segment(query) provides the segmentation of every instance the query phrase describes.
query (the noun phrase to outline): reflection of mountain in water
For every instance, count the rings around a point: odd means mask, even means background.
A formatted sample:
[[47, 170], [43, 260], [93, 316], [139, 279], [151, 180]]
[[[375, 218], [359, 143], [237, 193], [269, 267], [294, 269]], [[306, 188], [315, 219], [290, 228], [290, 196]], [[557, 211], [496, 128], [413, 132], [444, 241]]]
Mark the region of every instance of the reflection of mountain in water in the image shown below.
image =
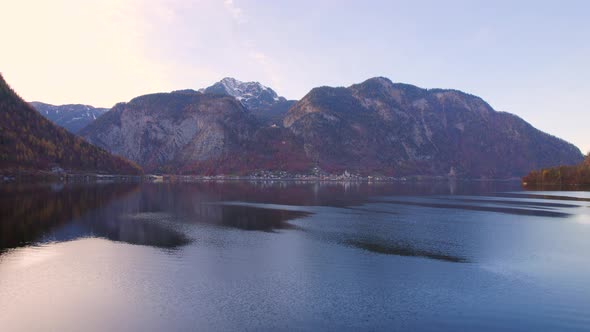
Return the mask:
[[182, 234], [157, 224], [126, 218], [130, 198], [137, 195], [138, 184], [90, 184], [88, 185], [71, 185], [35, 186], [31, 185], [3, 187], [0, 191], [0, 214], [2, 218], [0, 225], [0, 250], [24, 246], [40, 242], [55, 241], [65, 241], [85, 237], [99, 237], [136, 244], [149, 245], [161, 247], [174, 247], [189, 242]]
[[[193, 225], [268, 232], [296, 228], [290, 221], [315, 213], [314, 222], [304, 223], [305, 233], [338, 243], [376, 253], [461, 261], [464, 256], [453, 247], [438, 243], [435, 228], [445, 226], [426, 219], [419, 223], [417, 218], [429, 210], [454, 210], [522, 216], [565, 217], [572, 215], [570, 209], [579, 207], [576, 201], [560, 202], [553, 196], [543, 197], [520, 194], [520, 200], [509, 193], [484, 196], [480, 194], [514, 190], [514, 185], [497, 183], [458, 183], [442, 181], [418, 183], [352, 183], [218, 182], [143, 184], [102, 184], [35, 186], [5, 186], [0, 189], [0, 250], [38, 243], [70, 240], [87, 237], [97, 237], [133, 244], [175, 249], [190, 242], [186, 231]], [[423, 242], [416, 242], [417, 229], [423, 229], [425, 238]], [[376, 233], [367, 231], [379, 226], [384, 228]], [[326, 211], [312, 206], [332, 207]], [[392, 228], [391, 232], [383, 231]]]
[[[307, 215], [305, 213], [213, 204], [228, 199], [266, 199], [277, 191], [246, 184], [164, 184], [160, 185], [148, 184], [112, 183], [110, 184], [58, 185], [24, 185], [6, 186], [0, 189], [0, 250], [19, 247], [37, 243], [66, 241], [87, 237], [98, 237], [133, 244], [167, 248], [174, 248], [191, 242], [178, 228], [185, 224], [196, 223], [247, 230], [269, 231], [294, 228], [287, 221]], [[295, 196], [299, 196], [299, 191], [295, 190]]]
[[162, 209], [190, 211], [195, 209], [202, 202], [228, 202], [238, 201], [242, 202], [302, 206], [326, 206], [343, 207], [364, 204], [369, 197], [382, 196], [413, 196], [482, 193], [504, 190], [515, 190], [520, 188], [520, 182], [460, 182], [454, 181], [394, 182], [377, 182], [373, 183], [359, 182], [347, 182], [263, 181], [259, 182], [239, 181], [232, 181], [218, 182], [209, 182], [179, 183], [169, 183], [143, 186], [141, 191], [143, 196], [150, 196], [142, 201], [142, 209], [150, 211]]
[[[245, 230], [264, 231], [270, 231], [295, 228], [287, 221], [306, 216], [306, 212], [275, 210], [252, 207], [218, 204], [227, 201], [250, 199], [254, 200], [269, 199], [274, 192], [275, 196], [277, 191], [266, 191], [255, 185], [244, 182], [240, 183], [202, 183], [147, 185], [143, 186], [141, 191], [140, 208], [143, 212], [159, 213], [163, 211], [172, 214], [175, 221], [190, 224], [198, 223]], [[294, 189], [297, 194], [296, 186], [288, 190], [282, 189], [283, 194], [289, 195]]]
[[126, 206], [122, 207], [120, 203], [113, 203], [113, 206], [93, 212], [58, 229], [45, 235], [42, 240], [43, 242], [54, 241], [64, 241], [87, 237], [96, 237], [108, 239], [112, 241], [125, 242], [130, 244], [151, 246], [161, 248], [172, 249], [189, 243], [190, 241], [183, 233], [176, 230], [172, 227], [161, 222], [161, 220], [146, 220], [125, 214]]
[[[64, 241], [84, 237], [101, 237], [116, 241], [167, 248], [172, 248], [189, 242], [185, 235], [176, 229], [182, 224], [203, 224], [247, 230], [269, 231], [294, 228], [288, 221], [307, 215], [303, 212], [275, 210], [253, 207], [217, 204], [223, 202], [245, 201], [243, 202], [303, 206], [350, 206], [364, 203], [368, 197], [395, 194], [402, 195], [447, 193], [458, 189], [451, 188], [447, 182], [433, 183], [362, 184], [358, 183], [315, 183], [263, 182], [259, 183], [243, 182], [202, 182], [198, 183], [150, 184], [102, 184], [35, 186], [31, 185], [5, 186], [0, 189], [0, 250], [49, 241]], [[464, 188], [457, 192], [467, 192], [472, 189]]]
[[251, 230], [272, 231], [276, 229], [294, 229], [295, 227], [286, 221], [306, 216], [308, 214], [304, 212], [265, 209], [242, 206], [229, 206], [225, 205], [220, 207], [221, 209], [221, 224], [228, 227], [237, 228], [245, 230]]
[[345, 245], [380, 254], [415, 257], [419, 257], [457, 263], [464, 263], [469, 261], [465, 258], [435, 251], [430, 251], [422, 249], [418, 249], [409, 244], [385, 244], [378, 241], [356, 240], [351, 240], [343, 242]]
[[129, 193], [134, 188], [127, 185], [64, 186], [60, 185], [48, 186], [17, 185], [13, 186], [3, 186], [0, 191], [0, 216], [2, 217], [0, 237], [0, 249], [14, 248], [32, 243], [36, 241], [47, 232], [60, 227], [84, 215], [92, 210], [103, 208], [110, 202]]

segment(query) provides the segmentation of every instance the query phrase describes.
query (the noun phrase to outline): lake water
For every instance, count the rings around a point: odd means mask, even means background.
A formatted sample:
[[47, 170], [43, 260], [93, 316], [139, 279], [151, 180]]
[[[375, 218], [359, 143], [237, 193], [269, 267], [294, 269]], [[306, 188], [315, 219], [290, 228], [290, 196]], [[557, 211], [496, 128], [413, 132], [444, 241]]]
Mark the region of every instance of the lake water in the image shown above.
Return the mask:
[[458, 182], [369, 184], [267, 182], [263, 183], [230, 182], [173, 184], [3, 185], [0, 189], [0, 331], [166, 331], [301, 330], [532, 331], [590, 331], [590, 192], [558, 192], [522, 191], [517, 183]]

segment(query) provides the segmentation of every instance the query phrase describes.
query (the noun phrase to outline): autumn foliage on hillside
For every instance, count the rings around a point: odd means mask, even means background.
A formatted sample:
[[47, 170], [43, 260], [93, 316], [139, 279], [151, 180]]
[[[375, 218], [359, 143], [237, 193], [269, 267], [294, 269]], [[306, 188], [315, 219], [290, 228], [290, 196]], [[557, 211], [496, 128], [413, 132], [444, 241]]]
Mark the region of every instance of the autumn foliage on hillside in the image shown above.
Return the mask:
[[42, 116], [12, 90], [0, 74], [0, 170], [11, 172], [26, 171], [45, 171], [57, 166], [68, 171], [90, 171], [99, 173], [122, 174], [140, 174], [141, 170], [138, 166], [120, 157], [112, 155], [103, 149], [93, 146], [82, 139], [53, 124]]
[[523, 183], [527, 185], [590, 185], [590, 154], [588, 154], [583, 162], [574, 166], [563, 166], [533, 171], [523, 178]]

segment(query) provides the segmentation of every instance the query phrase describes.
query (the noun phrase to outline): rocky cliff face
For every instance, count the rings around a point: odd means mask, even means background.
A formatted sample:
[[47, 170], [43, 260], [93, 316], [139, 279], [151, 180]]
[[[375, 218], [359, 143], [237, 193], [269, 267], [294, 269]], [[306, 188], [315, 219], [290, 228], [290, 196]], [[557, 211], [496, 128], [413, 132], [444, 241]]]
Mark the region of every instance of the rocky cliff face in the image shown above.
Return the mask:
[[280, 96], [272, 89], [257, 82], [244, 82], [227, 77], [209, 87], [200, 90], [200, 92], [212, 94], [217, 94], [233, 96], [238, 100], [247, 108], [254, 117], [266, 125], [282, 125], [283, 119], [289, 109], [296, 101], [289, 100]]
[[138, 163], [150, 171], [175, 171], [190, 163], [214, 160], [240, 152], [244, 144], [253, 136], [255, 129], [255, 122], [244, 107], [234, 98], [229, 96], [205, 94], [193, 91], [178, 91], [180, 92], [154, 94], [138, 97], [127, 103], [117, 104], [112, 110], [80, 132], [91, 143], [105, 148], [114, 153], [128, 158]]
[[582, 153], [573, 145], [538, 130], [514, 115], [495, 111], [481, 98], [453, 90], [425, 89], [403, 84], [395, 84], [385, 78], [374, 78], [347, 88], [317, 87], [293, 106], [283, 120], [283, 126], [272, 126], [260, 120], [244, 104], [244, 94], [256, 95], [253, 91], [268, 91], [258, 87], [245, 88], [233, 83], [231, 91], [240, 91], [240, 98], [224, 93], [209, 92], [205, 93], [189, 90], [142, 96], [118, 105], [80, 132], [90, 142], [137, 162], [150, 172], [202, 174], [248, 174], [260, 170], [279, 170], [307, 173], [315, 166], [332, 173], [351, 172], [368, 175], [377, 174], [392, 176], [421, 175], [452, 175], [471, 178], [502, 178], [525, 175], [529, 170], [563, 164], [574, 164], [582, 161]]
[[303, 141], [307, 156], [324, 169], [339, 171], [344, 169], [364, 173], [380, 173], [396, 175], [418, 174], [500, 178], [526, 174], [529, 170], [553, 165], [578, 163], [582, 158], [582, 154], [575, 146], [538, 130], [523, 120], [511, 114], [496, 112], [480, 98], [457, 91], [436, 89], [428, 90], [405, 84], [395, 84], [385, 78], [374, 78], [347, 88], [317, 87], [290, 109], [283, 124]]
[[31, 102], [30, 104], [42, 115], [49, 120], [57, 125], [62, 127], [73, 133], [77, 133], [81, 129], [89, 124], [108, 111], [106, 108], [98, 108], [88, 105], [75, 104], [59, 105], [53, 105], [40, 102]]
[[0, 74], [0, 172], [7, 173], [15, 173], [35, 171], [47, 171], [58, 168], [70, 171], [76, 171], [121, 174], [140, 174], [141, 170], [138, 166], [120, 157], [114, 156], [102, 149], [91, 145], [82, 139], [57, 126], [42, 116], [12, 90]]

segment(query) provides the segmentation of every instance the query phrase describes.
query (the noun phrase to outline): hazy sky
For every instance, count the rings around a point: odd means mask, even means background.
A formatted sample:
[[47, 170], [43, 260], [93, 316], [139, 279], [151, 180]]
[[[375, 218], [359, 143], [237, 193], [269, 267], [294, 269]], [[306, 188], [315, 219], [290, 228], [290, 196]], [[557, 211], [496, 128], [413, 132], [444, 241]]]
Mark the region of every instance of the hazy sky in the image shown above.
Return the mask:
[[498, 110], [517, 114], [538, 128], [572, 142], [586, 152], [590, 151], [590, 20], [590, 1], [438, 1], [232, 0], [0, 0], [0, 28], [2, 32], [0, 55], [0, 71], [23, 98], [57, 104], [68, 103], [83, 103], [106, 107], [146, 93], [207, 86], [228, 75], [246, 81], [258, 81], [272, 87], [280, 94], [293, 99], [301, 98], [312, 88], [320, 85], [347, 86], [374, 76], [385, 76], [396, 82], [408, 83], [427, 88], [455, 88], [480, 96]]

